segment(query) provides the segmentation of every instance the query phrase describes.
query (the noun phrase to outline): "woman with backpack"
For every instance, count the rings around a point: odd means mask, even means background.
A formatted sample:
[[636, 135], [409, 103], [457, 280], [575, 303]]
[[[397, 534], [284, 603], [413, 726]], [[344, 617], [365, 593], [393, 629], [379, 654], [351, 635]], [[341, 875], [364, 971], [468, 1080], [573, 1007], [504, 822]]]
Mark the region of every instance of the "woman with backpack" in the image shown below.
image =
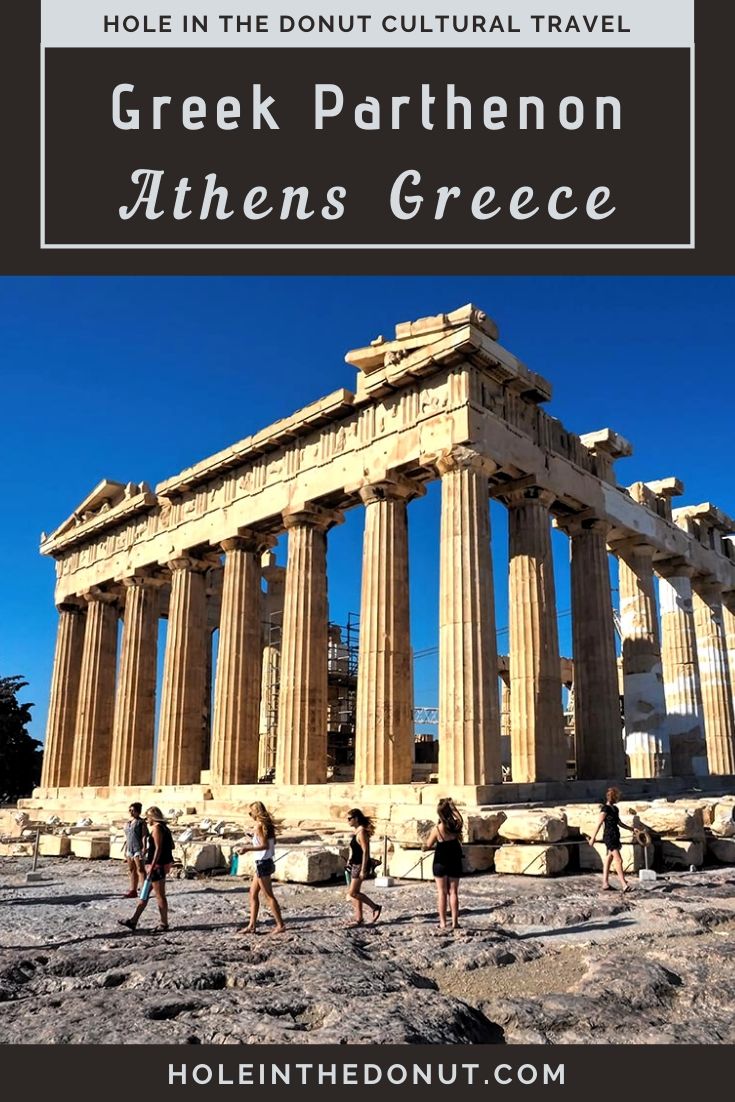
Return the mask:
[[134, 932], [143, 912], [147, 906], [151, 889], [155, 895], [159, 910], [160, 922], [153, 932], [168, 932], [168, 904], [166, 894], [166, 876], [172, 866], [174, 842], [173, 837], [161, 810], [157, 807], [153, 806], [146, 810], [146, 819], [149, 830], [145, 860], [146, 878], [141, 889], [140, 900], [132, 919], [120, 920], [120, 924]]

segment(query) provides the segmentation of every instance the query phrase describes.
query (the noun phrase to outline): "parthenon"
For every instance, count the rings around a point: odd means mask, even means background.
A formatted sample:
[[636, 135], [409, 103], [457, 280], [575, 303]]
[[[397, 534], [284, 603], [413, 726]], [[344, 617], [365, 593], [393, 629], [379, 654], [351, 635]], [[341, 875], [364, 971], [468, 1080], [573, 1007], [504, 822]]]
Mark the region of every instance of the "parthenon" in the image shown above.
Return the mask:
[[[354, 507], [364, 516], [352, 793], [358, 802], [415, 789], [408, 533], [411, 504], [431, 481], [440, 481], [438, 788], [471, 805], [517, 799], [543, 790], [559, 796], [567, 785], [635, 777], [666, 786], [670, 779], [735, 775], [735, 565], [734, 522], [712, 503], [673, 508], [684, 487], [676, 477], [618, 486], [614, 462], [632, 453], [630, 443], [609, 427], [577, 436], [544, 409], [552, 386], [500, 345], [494, 321], [470, 304], [453, 312], [396, 325], [394, 340], [381, 337], [345, 357], [358, 373], [355, 393], [341, 389], [155, 486], [103, 481], [40, 547], [55, 560], [58, 627], [40, 799], [76, 792], [90, 799], [150, 788], [166, 792], [204, 785], [219, 799], [259, 798], [263, 700], [268, 684], [266, 605], [280, 612], [274, 790], [282, 799], [328, 783], [329, 678], [328, 533]], [[508, 676], [511, 783], [503, 783], [490, 498], [507, 507], [509, 530]], [[576, 781], [568, 781], [551, 534], [552, 524], [568, 536], [570, 555]], [[618, 559], [623, 712], [609, 564], [610, 553]], [[159, 618], [168, 618], [159, 710], [156, 706]], [[289, 545], [285, 570], [275, 567], [270, 549], [284, 531]], [[211, 668], [211, 633], [220, 629], [215, 672]]]

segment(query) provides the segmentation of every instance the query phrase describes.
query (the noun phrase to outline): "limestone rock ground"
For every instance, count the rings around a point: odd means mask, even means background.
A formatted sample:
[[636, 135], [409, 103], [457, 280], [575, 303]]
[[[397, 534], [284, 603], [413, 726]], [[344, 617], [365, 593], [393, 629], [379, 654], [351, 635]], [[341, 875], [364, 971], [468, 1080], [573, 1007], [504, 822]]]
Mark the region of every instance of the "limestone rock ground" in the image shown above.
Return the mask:
[[[149, 904], [140, 933], [129, 935], [116, 921], [132, 913], [133, 902], [121, 897], [128, 884], [119, 862], [43, 861], [43, 882], [25, 884], [28, 861], [7, 859], [0, 864], [0, 1036], [5, 1043], [121, 1043], [150, 1040], [153, 1028], [163, 1043], [310, 1043], [375, 1042], [410, 1043], [735, 1043], [735, 870], [720, 868], [668, 875], [648, 890], [638, 886], [629, 894], [599, 892], [600, 876], [579, 874], [548, 881], [493, 875], [465, 879], [461, 891], [463, 929], [447, 935], [436, 929], [433, 883], [405, 883], [390, 889], [369, 888], [385, 910], [379, 925], [350, 931], [342, 926], [350, 916], [342, 887], [278, 886], [288, 933], [271, 938], [269, 915], [255, 937], [236, 937], [247, 907], [247, 882], [226, 877], [170, 882], [171, 931], [154, 935], [156, 908]], [[130, 1034], [133, 1021], [140, 1021], [140, 1036]]]

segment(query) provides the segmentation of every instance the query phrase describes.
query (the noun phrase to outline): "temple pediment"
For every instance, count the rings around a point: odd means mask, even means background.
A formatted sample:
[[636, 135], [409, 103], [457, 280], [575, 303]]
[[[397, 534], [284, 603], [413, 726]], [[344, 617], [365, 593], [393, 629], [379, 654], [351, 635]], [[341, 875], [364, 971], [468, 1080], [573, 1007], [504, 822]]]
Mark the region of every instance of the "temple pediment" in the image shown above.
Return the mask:
[[55, 540], [90, 520], [110, 511], [127, 499], [135, 496], [149, 488], [144, 484], [140, 485], [132, 483], [125, 484], [103, 478], [77, 507], [69, 517], [51, 534], [50, 539]]

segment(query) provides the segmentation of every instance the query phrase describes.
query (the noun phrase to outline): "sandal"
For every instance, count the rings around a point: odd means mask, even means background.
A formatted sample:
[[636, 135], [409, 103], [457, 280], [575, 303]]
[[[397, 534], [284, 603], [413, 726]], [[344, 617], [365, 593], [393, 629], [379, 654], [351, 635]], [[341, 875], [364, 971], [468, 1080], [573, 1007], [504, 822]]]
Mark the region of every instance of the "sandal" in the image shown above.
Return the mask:
[[123, 897], [126, 898], [136, 898], [138, 894], [139, 893], [135, 890], [131, 889], [131, 890], [125, 893], [124, 893]]
[[152, 933], [160, 933], [169, 931], [169, 926], [167, 925], [160, 924], [154, 928], [153, 927]]
[[123, 920], [117, 920], [120, 925], [125, 927], [132, 932], [136, 932], [136, 925], [132, 919], [127, 919]]

